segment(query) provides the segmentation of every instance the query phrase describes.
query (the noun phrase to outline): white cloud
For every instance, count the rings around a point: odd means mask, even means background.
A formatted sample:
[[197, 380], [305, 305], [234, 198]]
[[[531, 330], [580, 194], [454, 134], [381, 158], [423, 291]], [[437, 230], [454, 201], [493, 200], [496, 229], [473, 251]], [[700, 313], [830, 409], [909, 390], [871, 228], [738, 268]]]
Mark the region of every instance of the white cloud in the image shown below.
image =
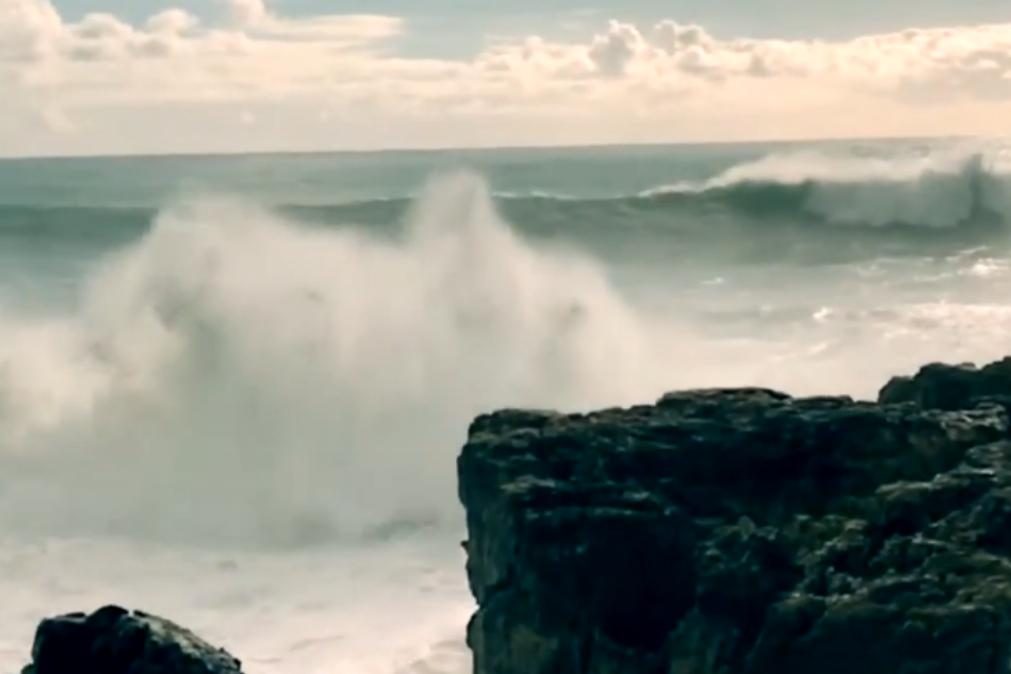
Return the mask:
[[600, 72], [606, 75], [621, 75], [625, 73], [629, 64], [648, 51], [649, 47], [636, 26], [611, 20], [607, 33], [595, 37], [589, 49], [589, 56]]
[[261, 39], [271, 39], [293, 41], [313, 41], [361, 44], [374, 40], [392, 37], [399, 34], [402, 28], [402, 21], [395, 17], [376, 15], [327, 15], [298, 19], [280, 17], [273, 13], [264, 0], [224, 0], [233, 26]]
[[394, 37], [402, 33], [403, 21], [396, 17], [377, 15], [340, 15], [318, 17], [300, 20], [280, 19], [270, 16], [255, 25], [253, 34], [262, 39], [272, 39], [292, 41], [327, 42], [349, 45], [359, 45]]
[[44, 57], [48, 49], [52, 46], [53, 40], [59, 36], [63, 28], [60, 16], [47, 0], [0, 0], [0, 61], [31, 61]]
[[[409, 28], [399, 17], [368, 15], [280, 16], [261, 0], [223, 0], [228, 16], [224, 24], [170, 7], [135, 25], [111, 14], [94, 13], [74, 22], [64, 21], [48, 0], [0, 0], [0, 81], [23, 112], [0, 121], [0, 153], [46, 141], [63, 148], [75, 138], [81, 143], [120, 144], [124, 119], [148, 131], [139, 142], [174, 142], [157, 124], [191, 125], [194, 143], [249, 142], [250, 134], [210, 128], [226, 120], [271, 119], [274, 147], [325, 139], [330, 143], [449, 144], [474, 142], [472, 136], [494, 143], [610, 141], [797, 134], [814, 135], [988, 131], [1002, 127], [1011, 108], [1011, 25], [916, 29], [837, 42], [732, 38], [713, 35], [703, 27], [668, 20], [648, 27], [613, 20], [581, 42], [554, 41], [535, 36], [495, 41], [470, 58], [453, 60], [397, 57], [393, 42]], [[55, 135], [48, 139], [34, 125], [27, 135], [31, 109]], [[323, 128], [348, 128], [340, 138], [324, 134]], [[170, 106], [173, 115], [153, 114]]]
[[1011, 77], [1011, 24], [907, 31], [863, 37], [843, 42], [738, 39], [720, 40], [698, 25], [684, 25], [667, 20], [644, 32], [634, 25], [612, 21], [605, 32], [593, 38], [586, 50], [601, 74], [631, 79], [649, 77], [699, 77], [720, 80], [755, 77], [770, 78], [830, 78], [840, 86], [885, 92], [914, 88], [935, 87], [937, 91], [959, 91], [984, 96], [995, 92], [1009, 96], [1005, 82]]

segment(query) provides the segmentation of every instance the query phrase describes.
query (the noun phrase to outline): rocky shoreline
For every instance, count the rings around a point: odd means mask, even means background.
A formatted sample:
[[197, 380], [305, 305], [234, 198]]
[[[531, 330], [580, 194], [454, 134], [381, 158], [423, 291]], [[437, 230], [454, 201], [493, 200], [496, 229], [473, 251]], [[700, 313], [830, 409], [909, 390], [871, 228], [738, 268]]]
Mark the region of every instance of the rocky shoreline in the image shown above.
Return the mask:
[[682, 392], [667, 395], [655, 405], [578, 415], [506, 410], [476, 419], [458, 463], [460, 498], [467, 511], [469, 583], [480, 607], [467, 629], [477, 674], [826, 674], [976, 674], [1008, 672], [1011, 647], [1011, 359], [981, 369], [935, 365], [886, 385], [877, 404], [840, 397], [796, 399], [774, 391], [754, 389]]
[[[702, 390], [668, 394], [654, 405], [576, 415], [531, 411], [502, 411], [476, 419], [458, 461], [460, 498], [468, 514], [467, 575], [479, 607], [467, 629], [477, 674], [1007, 674], [1011, 653], [1011, 358], [985, 367], [931, 365], [885, 385], [876, 404], [836, 396], [800, 399], [765, 389]], [[110, 605], [95, 612], [49, 618], [39, 625], [26, 674], [241, 674], [241, 661], [168, 620]]]

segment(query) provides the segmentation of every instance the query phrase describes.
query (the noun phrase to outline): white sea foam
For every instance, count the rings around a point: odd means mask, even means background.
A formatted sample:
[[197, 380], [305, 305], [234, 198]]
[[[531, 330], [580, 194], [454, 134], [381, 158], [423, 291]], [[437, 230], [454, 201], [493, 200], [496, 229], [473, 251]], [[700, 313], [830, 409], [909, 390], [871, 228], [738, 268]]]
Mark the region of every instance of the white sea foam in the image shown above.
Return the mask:
[[989, 220], [1011, 219], [1011, 172], [1005, 151], [963, 146], [942, 152], [904, 155], [868, 156], [811, 149], [776, 153], [736, 165], [709, 179], [699, 182], [682, 182], [646, 191], [643, 196], [726, 192], [763, 186], [806, 188], [801, 203], [802, 215], [841, 225], [884, 226], [898, 224], [915, 226], [946, 227]]
[[94, 608], [110, 603], [143, 608], [176, 620], [241, 657], [246, 674], [467, 674], [471, 660], [464, 642], [465, 624], [474, 607], [466, 588], [461, 549], [441, 538], [407, 537], [396, 541], [276, 552], [199, 549], [133, 541], [86, 538], [31, 543], [7, 538], [0, 539], [0, 589], [6, 598], [0, 616], [0, 671], [17, 672], [27, 662], [35, 625], [46, 615]]

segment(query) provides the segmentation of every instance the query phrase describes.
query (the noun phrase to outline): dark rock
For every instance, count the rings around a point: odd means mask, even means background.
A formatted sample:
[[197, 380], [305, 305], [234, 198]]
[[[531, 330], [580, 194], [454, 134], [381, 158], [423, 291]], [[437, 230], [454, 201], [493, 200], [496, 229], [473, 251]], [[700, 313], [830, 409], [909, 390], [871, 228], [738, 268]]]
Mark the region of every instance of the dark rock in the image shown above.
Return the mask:
[[38, 627], [32, 651], [33, 663], [24, 669], [24, 674], [241, 674], [241, 663], [223, 650], [211, 646], [189, 631], [165, 619], [108, 605], [89, 615], [76, 613], [44, 620]]
[[468, 579], [480, 607], [467, 629], [477, 674], [807, 674], [817, 672], [840, 674], [992, 674], [1007, 672], [1011, 658], [1011, 450], [1007, 407], [995, 403], [966, 408], [967, 401], [999, 392], [993, 383], [930, 388], [938, 381], [931, 371], [917, 383], [916, 404], [879, 405], [842, 398], [795, 399], [767, 390], [696, 391], [666, 395], [657, 405], [579, 415], [505, 411], [476, 419], [458, 462], [460, 496], [468, 514]]
[[925, 408], [951, 410], [972, 408], [982, 399], [1011, 397], [1011, 356], [979, 369], [973, 364], [956, 365], [932, 364], [925, 366], [914, 377], [895, 377], [879, 393], [879, 402], [883, 404], [916, 403]]

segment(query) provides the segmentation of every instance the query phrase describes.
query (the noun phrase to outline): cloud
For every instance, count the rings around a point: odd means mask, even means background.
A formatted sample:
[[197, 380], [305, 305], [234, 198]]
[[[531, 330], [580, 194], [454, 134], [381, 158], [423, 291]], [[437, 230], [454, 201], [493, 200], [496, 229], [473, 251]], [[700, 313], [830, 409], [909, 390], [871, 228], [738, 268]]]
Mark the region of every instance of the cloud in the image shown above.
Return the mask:
[[594, 38], [589, 48], [589, 57], [600, 72], [606, 75], [621, 75], [625, 73], [628, 65], [650, 48], [636, 26], [612, 20], [606, 33]]
[[52, 5], [46, 0], [0, 0], [0, 61], [16, 62], [37, 60], [44, 57], [56, 38], [62, 33], [63, 25], [60, 16]]
[[380, 15], [340, 15], [298, 20], [280, 19], [270, 16], [254, 25], [253, 35], [262, 39], [272, 39], [293, 41], [328, 42], [349, 45], [359, 45], [387, 39], [401, 35], [403, 28], [403, 22], [400, 18]]
[[[399, 144], [468, 142], [465, 133], [502, 143], [585, 139], [616, 141], [794, 133], [810, 135], [869, 134], [890, 132], [892, 120], [905, 120], [909, 130], [949, 128], [948, 132], [974, 132], [999, 127], [1011, 107], [1011, 24], [909, 30], [842, 41], [756, 39], [715, 35], [702, 26], [666, 20], [650, 26], [612, 20], [581, 41], [550, 40], [536, 35], [494, 40], [466, 59], [404, 57], [395, 50], [409, 27], [400, 17], [362, 14], [291, 17], [281, 15], [261, 0], [222, 0], [225, 17], [198, 16], [179, 8], [164, 8], [136, 24], [110, 13], [93, 13], [73, 22], [61, 17], [49, 0], [0, 0], [0, 83], [18, 102], [18, 120], [47, 120], [40, 128], [53, 131], [53, 143], [118, 143], [119, 130], [133, 122], [153, 142], [173, 142], [159, 127], [162, 110], [176, 110], [164, 119], [193, 125], [207, 143], [229, 138], [229, 129], [210, 131], [211, 125], [247, 119], [270, 121], [277, 147], [311, 132], [308, 119], [322, 128], [356, 128], [341, 139]], [[0, 120], [0, 150], [46, 139], [10, 120]], [[234, 143], [248, 142], [251, 134], [235, 132]], [[99, 135], [83, 139], [90, 128]]]
[[236, 25], [244, 27], [258, 24], [266, 19], [269, 14], [264, 0], [226, 0], [226, 5], [231, 19]]
[[154, 15], [147, 21], [146, 26], [148, 32], [158, 35], [173, 35], [178, 36], [193, 31], [198, 27], [200, 22], [198, 18], [185, 10], [177, 9], [168, 9]]
[[45, 126], [47, 130], [57, 134], [64, 134], [74, 132], [75, 128], [73, 123], [61, 109], [53, 107], [47, 107], [40, 110], [40, 119]]
[[828, 78], [840, 86], [884, 93], [932, 89], [938, 93], [959, 93], [981, 96], [1009, 96], [1008, 83], [1011, 79], [1011, 24], [933, 29], [915, 29], [836, 42], [792, 40], [718, 39], [701, 27], [664, 20], [645, 32], [633, 25], [611, 20], [607, 30], [593, 38], [585, 49], [600, 75], [608, 77], [640, 78], [702, 78], [720, 81], [759, 77], [779, 79]]
[[347, 15], [325, 15], [299, 19], [283, 18], [272, 12], [264, 0], [224, 0], [230, 20], [234, 27], [260, 39], [295, 41], [339, 42], [345, 44], [360, 44], [396, 36], [402, 31], [403, 22], [397, 17], [361, 14]]

